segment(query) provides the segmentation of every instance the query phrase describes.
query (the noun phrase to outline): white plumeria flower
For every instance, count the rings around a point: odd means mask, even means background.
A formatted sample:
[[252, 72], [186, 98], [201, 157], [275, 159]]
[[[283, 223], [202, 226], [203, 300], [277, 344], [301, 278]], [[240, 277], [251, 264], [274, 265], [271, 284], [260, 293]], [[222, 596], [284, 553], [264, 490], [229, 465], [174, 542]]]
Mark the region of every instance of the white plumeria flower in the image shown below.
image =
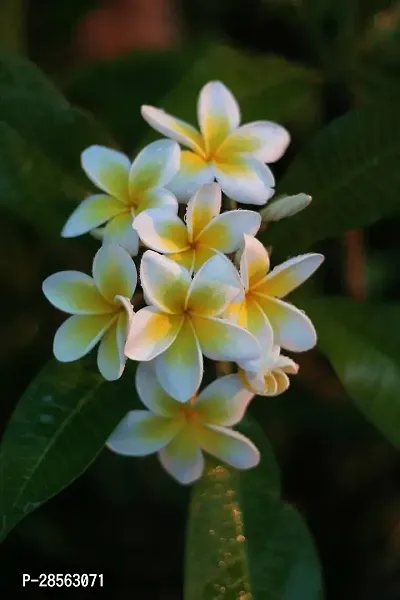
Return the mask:
[[289, 378], [286, 374], [297, 374], [299, 367], [293, 360], [286, 356], [280, 354], [280, 347], [274, 346], [270, 352], [264, 352], [261, 358], [252, 367], [250, 364], [244, 369], [239, 369], [239, 375], [244, 384], [255, 394], [262, 396], [275, 396], [280, 394], [287, 390], [290, 384]]
[[[66, 222], [61, 235], [65, 237], [75, 237], [90, 231], [103, 242], [117, 244], [123, 247], [133, 256], [138, 254], [139, 240], [136, 231], [132, 229], [132, 224], [136, 216], [144, 210], [158, 208], [177, 214], [178, 206], [176, 197], [164, 187], [178, 172], [180, 164], [180, 149], [178, 144], [169, 140], [159, 140], [145, 147], [137, 156], [132, 164], [128, 157], [120, 152], [100, 146], [92, 146], [83, 151], [81, 158], [82, 167], [91, 181], [102, 191], [88, 197], [79, 205]], [[105, 227], [99, 227], [106, 223]]]
[[48, 300], [57, 308], [72, 315], [57, 330], [54, 340], [53, 349], [55, 357], [62, 362], [71, 362], [81, 358], [92, 350], [101, 339], [97, 357], [98, 368], [103, 377], [110, 381], [118, 379], [122, 374], [125, 364], [124, 348], [134, 312], [130, 301], [135, 291], [137, 283], [137, 274], [135, 265], [129, 254], [118, 245], [108, 245], [100, 248], [93, 260], [93, 277], [77, 271], [64, 271], [49, 276], [43, 283], [43, 291]]
[[270, 348], [273, 342], [281, 347], [291, 351], [298, 352], [309, 350], [316, 344], [316, 334], [315, 329], [309, 318], [300, 310], [282, 299], [312, 275], [324, 260], [323, 255], [315, 253], [304, 254], [288, 260], [269, 272], [270, 265], [268, 252], [259, 240], [244, 234], [245, 241], [240, 260], [240, 274], [245, 291], [245, 299], [241, 302], [237, 302], [228, 307], [225, 315], [241, 326], [246, 327], [260, 342], [263, 348]]
[[216, 179], [227, 196], [241, 203], [263, 205], [274, 193], [275, 180], [271, 170], [264, 164], [276, 162], [284, 153], [290, 141], [289, 133], [278, 124], [266, 121], [256, 121], [239, 127], [240, 121], [240, 110], [237, 102], [228, 88], [221, 82], [213, 81], [206, 84], [200, 91], [197, 108], [200, 132], [190, 125], [153, 106], [142, 106], [142, 116], [155, 130], [189, 148], [182, 152], [180, 172], [167, 187], [176, 194], [180, 201], [187, 201], [202, 184], [211, 182]]
[[177, 262], [190, 271], [196, 271], [212, 256], [218, 252], [229, 254], [238, 250], [243, 245], [243, 234], [256, 235], [261, 224], [260, 214], [254, 211], [246, 210], [234, 210], [221, 214], [221, 188], [217, 183], [204, 184], [188, 203], [186, 215], [186, 224], [175, 214], [156, 209], [149, 210], [144, 212], [136, 218], [134, 226], [144, 244], [148, 247], [158, 252], [169, 255], [169, 258]]
[[140, 398], [148, 410], [135, 410], [128, 413], [120, 423], [107, 441], [108, 448], [116, 453], [127, 456], [145, 456], [156, 452], [163, 467], [181, 484], [189, 484], [200, 478], [204, 470], [204, 462], [203, 450], [237, 469], [248, 469], [256, 466], [260, 459], [260, 453], [251, 441], [230, 427], [240, 422], [250, 401], [254, 395], [242, 384], [238, 375], [229, 375], [216, 380], [188, 403], [182, 404], [167, 394], [157, 380], [152, 363], [141, 363], [137, 369], [136, 384]]
[[260, 356], [261, 350], [257, 340], [243, 328], [219, 317], [233, 300], [243, 298], [243, 288], [234, 265], [223, 255], [215, 255], [203, 265], [192, 280], [188, 271], [170, 259], [149, 250], [144, 253], [140, 268], [140, 278], [146, 301], [152, 304], [138, 311], [132, 325], [125, 349], [128, 358], [138, 361], [149, 361], [155, 358], [155, 368], [161, 384], [170, 395], [182, 402], [186, 402], [199, 389], [203, 372], [203, 355], [213, 360], [235, 361], [256, 359]]

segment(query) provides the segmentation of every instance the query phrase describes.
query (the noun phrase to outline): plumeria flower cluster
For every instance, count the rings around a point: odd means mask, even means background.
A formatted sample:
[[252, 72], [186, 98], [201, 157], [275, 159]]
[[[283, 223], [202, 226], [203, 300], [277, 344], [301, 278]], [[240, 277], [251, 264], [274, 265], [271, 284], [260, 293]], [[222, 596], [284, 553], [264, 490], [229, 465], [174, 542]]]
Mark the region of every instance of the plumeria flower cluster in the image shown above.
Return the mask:
[[[289, 376], [298, 373], [298, 365], [281, 351], [304, 352], [316, 345], [316, 332], [309, 318], [285, 298], [314, 273], [324, 257], [314, 253], [297, 256], [270, 270], [270, 254], [256, 237], [262, 224], [290, 216], [306, 207], [312, 199], [304, 194], [280, 198], [261, 211], [232, 208], [232, 201], [262, 206], [274, 195], [274, 178], [268, 164], [281, 158], [291, 140], [287, 131], [275, 122], [259, 121], [240, 126], [240, 110], [232, 93], [221, 82], [209, 82], [199, 91], [198, 110], [199, 130], [155, 107], [142, 106], [142, 115], [154, 129], [170, 138], [150, 143], [132, 160], [117, 150], [92, 145], [81, 154], [82, 167], [97, 190], [83, 201], [68, 219], [61, 233], [65, 238], [90, 233], [102, 243], [94, 258], [91, 276], [73, 270], [50, 275], [43, 283], [43, 293], [56, 308], [70, 315], [54, 335], [54, 356], [61, 362], [79, 360], [98, 344], [97, 363], [101, 375], [110, 383], [122, 377], [127, 360], [138, 362], [135, 385], [144, 409], [130, 411], [107, 440], [107, 447], [120, 455], [139, 456], [156, 453], [163, 467], [179, 482], [187, 485], [202, 476], [205, 452], [240, 470], [255, 467], [261, 458], [255, 444], [231, 428], [240, 422], [254, 396], [274, 396], [288, 390]], [[204, 359], [231, 363], [231, 374], [219, 377], [202, 390]], [[229, 210], [223, 211], [223, 192], [230, 201]], [[135, 299], [144, 306], [134, 312]], [[188, 203], [183, 215], [180, 204]], [[137, 292], [139, 274], [141, 293]]]

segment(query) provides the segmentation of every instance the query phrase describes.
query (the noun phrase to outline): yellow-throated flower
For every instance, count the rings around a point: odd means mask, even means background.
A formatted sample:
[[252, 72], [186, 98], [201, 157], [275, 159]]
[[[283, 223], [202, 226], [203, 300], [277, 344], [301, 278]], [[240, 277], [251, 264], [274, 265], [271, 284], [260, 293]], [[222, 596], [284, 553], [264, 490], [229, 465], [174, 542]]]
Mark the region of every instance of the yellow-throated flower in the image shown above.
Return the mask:
[[316, 334], [315, 329], [310, 320], [302, 311], [282, 299], [312, 275], [324, 260], [322, 254], [310, 253], [295, 257], [279, 265], [269, 272], [270, 265], [268, 253], [261, 242], [250, 236], [246, 235], [240, 261], [240, 274], [245, 291], [245, 301], [235, 303], [228, 307], [225, 316], [229, 316], [233, 321], [247, 328], [260, 341], [262, 348], [270, 348], [273, 340], [276, 345], [295, 352], [305, 351], [313, 347], [316, 342]]
[[55, 357], [62, 362], [71, 362], [79, 359], [91, 351], [100, 340], [97, 358], [98, 368], [104, 378], [111, 381], [119, 378], [122, 374], [125, 363], [124, 348], [128, 332], [133, 316], [133, 308], [130, 301], [136, 289], [137, 275], [135, 264], [129, 254], [121, 246], [107, 245], [100, 248], [93, 261], [93, 277], [77, 271], [64, 271], [49, 276], [43, 283], [43, 291], [48, 300], [57, 308], [72, 315], [60, 326], [55, 335], [53, 348]]
[[243, 234], [257, 235], [261, 222], [259, 213], [248, 210], [234, 210], [220, 214], [221, 206], [221, 189], [217, 183], [204, 184], [188, 203], [186, 215], [186, 224], [175, 214], [156, 209], [149, 210], [144, 212], [136, 218], [134, 226], [144, 244], [155, 251], [168, 254], [169, 258], [177, 262], [190, 271], [196, 271], [212, 256], [218, 251], [227, 254], [237, 251], [243, 243]]
[[274, 346], [270, 352], [264, 351], [259, 361], [254, 362], [252, 366], [248, 365], [247, 368], [239, 369], [239, 375], [244, 384], [255, 394], [262, 396], [275, 396], [282, 393], [287, 390], [290, 384], [288, 374], [297, 374], [299, 367], [293, 360], [286, 356], [280, 354], [280, 347]]
[[244, 361], [259, 358], [261, 350], [257, 340], [243, 328], [219, 317], [227, 307], [237, 298], [243, 297], [243, 288], [234, 265], [223, 255], [215, 255], [203, 265], [192, 280], [188, 271], [170, 259], [149, 250], [144, 253], [140, 268], [140, 278], [146, 301], [152, 305], [137, 311], [132, 325], [125, 349], [128, 358], [139, 361], [155, 360], [155, 369], [162, 386], [177, 400], [185, 402], [195, 394], [201, 383], [203, 371], [203, 355], [213, 360]]
[[230, 427], [241, 421], [248, 404], [254, 395], [241, 382], [237, 375], [229, 375], [216, 380], [189, 402], [182, 404], [166, 393], [157, 380], [152, 363], [141, 363], [137, 370], [136, 383], [139, 396], [148, 410], [136, 410], [129, 412], [117, 427], [108, 440], [107, 445], [110, 450], [125, 456], [143, 456], [157, 452], [162, 465], [180, 484], [189, 484], [201, 477], [204, 469], [204, 460], [203, 451], [238, 469], [248, 469], [257, 465], [260, 458], [259, 452], [252, 442]]
[[216, 179], [227, 196], [241, 203], [264, 205], [274, 192], [274, 176], [265, 163], [273, 163], [283, 155], [290, 141], [289, 133], [278, 124], [266, 121], [256, 121], [239, 127], [240, 121], [240, 111], [237, 101], [225, 85], [217, 81], [206, 83], [200, 92], [197, 109], [200, 132], [190, 125], [152, 106], [142, 106], [142, 116], [155, 130], [189, 148], [182, 152], [180, 172], [167, 187], [182, 201], [186, 201], [196, 192], [200, 185], [211, 182]]
[[180, 164], [180, 149], [178, 143], [168, 140], [159, 140], [145, 147], [137, 156], [132, 164], [127, 156], [114, 150], [99, 146], [92, 146], [83, 151], [81, 158], [82, 167], [91, 181], [102, 191], [88, 197], [79, 205], [66, 222], [61, 235], [65, 237], [75, 237], [90, 232], [105, 242], [117, 244], [123, 247], [134, 257], [138, 252], [139, 240], [136, 231], [132, 229], [132, 224], [136, 216], [146, 209], [157, 208], [176, 213], [178, 209], [176, 197], [164, 187], [178, 172]]

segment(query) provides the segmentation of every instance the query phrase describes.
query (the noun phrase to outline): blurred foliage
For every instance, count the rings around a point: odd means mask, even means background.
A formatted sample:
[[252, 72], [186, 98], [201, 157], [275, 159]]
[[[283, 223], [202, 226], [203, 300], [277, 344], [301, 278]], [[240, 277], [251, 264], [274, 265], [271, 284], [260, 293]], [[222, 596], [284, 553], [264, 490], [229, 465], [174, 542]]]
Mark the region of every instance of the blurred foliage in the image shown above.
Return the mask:
[[383, 111], [377, 111], [375, 106], [349, 112], [331, 123], [316, 135], [305, 149], [293, 162], [278, 183], [277, 193], [295, 193], [300, 190], [305, 191], [313, 197], [312, 205], [284, 223], [272, 224], [264, 238], [275, 247], [277, 253], [298, 252], [303, 251], [320, 240], [336, 236], [356, 227], [368, 226], [385, 217], [399, 213], [398, 191], [400, 182], [397, 167], [400, 157], [400, 140], [392, 132], [400, 130], [400, 121], [397, 109], [388, 107]]
[[[97, 0], [29, 1], [23, 14], [24, 2], [1, 3], [0, 44], [26, 53], [39, 67], [4, 51], [0, 56], [0, 205], [3, 215], [0, 224], [0, 371], [4, 390], [0, 414], [3, 429], [13, 413], [2, 447], [2, 478], [13, 485], [1, 487], [2, 527], [8, 529], [39, 503], [47, 500], [91, 465], [83, 476], [20, 523], [1, 547], [3, 593], [21, 589], [21, 572], [104, 572], [106, 597], [175, 600], [182, 598], [185, 520], [190, 491], [177, 485], [161, 470], [155, 457], [129, 460], [100, 451], [108, 430], [135, 400], [131, 373], [120, 382], [133, 390], [120, 405], [103, 384], [95, 395], [102, 405], [85, 401], [93, 377], [90, 362], [71, 366], [48, 364], [54, 332], [63, 317], [42, 298], [41, 283], [49, 273], [66, 268], [89, 270], [95, 243], [90, 239], [66, 242], [57, 238], [64, 218], [89, 190], [79, 166], [79, 152], [90, 143], [103, 143], [132, 153], [153, 137], [138, 111], [142, 103], [154, 104], [194, 123], [197, 92], [208, 79], [222, 79], [240, 100], [244, 121], [266, 118], [284, 123], [293, 135], [288, 154], [274, 167], [279, 193], [307, 192], [314, 200], [302, 214], [268, 227], [262, 240], [273, 247], [273, 262], [303, 250], [320, 249], [328, 256], [322, 272], [302, 292], [300, 304], [315, 321], [319, 337], [318, 350], [297, 357], [301, 371], [284, 398], [256, 398], [250, 409], [271, 443], [260, 469], [241, 475], [231, 472], [222, 483], [206, 476], [195, 488], [191, 500], [185, 600], [196, 600], [195, 594], [210, 583], [225, 587], [230, 568], [214, 581], [216, 554], [223, 552], [234, 526], [219, 498], [233, 491], [243, 517], [246, 553], [233, 568], [250, 581], [256, 598], [288, 598], [312, 600], [319, 585], [312, 542], [296, 508], [281, 509], [274, 454], [282, 474], [282, 499], [296, 506], [305, 518], [321, 560], [325, 599], [396, 600], [400, 597], [400, 462], [393, 446], [399, 442], [399, 329], [398, 306], [400, 253], [398, 243], [400, 184], [398, 174], [400, 123], [396, 110], [400, 91], [400, 13], [398, 2], [387, 0], [212, 0], [182, 0], [178, 3], [184, 24], [182, 43], [169, 51], [133, 51], [117, 59], [80, 65], [72, 39], [81, 18], [98, 4]], [[341, 235], [350, 228], [365, 227], [364, 257], [368, 302], [357, 304], [352, 299], [326, 297], [345, 293], [342, 274], [346, 263]], [[58, 395], [57, 405], [41, 409], [34, 399], [49, 396], [45, 383]], [[100, 590], [74, 590], [74, 598], [98, 595]], [[70, 436], [66, 425], [73, 414], [80, 427]], [[215, 587], [203, 598], [230, 598]], [[42, 590], [23, 590], [33, 598], [43, 598]], [[81, 400], [73, 407], [72, 390], [79, 388]], [[44, 477], [51, 466], [56, 466], [54, 480]], [[226, 540], [215, 545], [210, 529]], [[23, 433], [26, 421], [36, 435]], [[290, 540], [283, 548], [280, 537], [287, 533]], [[265, 587], [264, 573], [273, 577]], [[45, 454], [54, 444], [57, 454]]]

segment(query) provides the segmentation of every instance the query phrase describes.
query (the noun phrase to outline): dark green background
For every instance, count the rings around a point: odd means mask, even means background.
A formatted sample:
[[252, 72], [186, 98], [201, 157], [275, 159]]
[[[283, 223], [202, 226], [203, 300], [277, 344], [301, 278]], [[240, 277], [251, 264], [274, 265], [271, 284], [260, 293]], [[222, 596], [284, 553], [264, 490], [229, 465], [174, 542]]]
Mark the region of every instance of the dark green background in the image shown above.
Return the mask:
[[[379, 101], [380, 111], [398, 110], [400, 94], [400, 31], [393, 11], [391, 28], [378, 29], [373, 17], [379, 11], [397, 3], [385, 1], [303, 0], [307, 10], [300, 19], [292, 2], [281, 0], [181, 1], [180, 11], [184, 25], [184, 41], [170, 53], [144, 53], [135, 51], [114, 61], [81, 66], [70, 46], [77, 19], [97, 2], [93, 0], [30, 1], [25, 14], [24, 52], [55, 81], [68, 98], [103, 121], [123, 149], [131, 154], [150, 133], [138, 114], [140, 105], [168, 98], [168, 106], [183, 117], [194, 115], [194, 108], [180, 92], [191, 84], [196, 91], [197, 78], [190, 74], [198, 53], [212, 41], [243, 52], [252, 51], [267, 55], [274, 54], [310, 70], [313, 84], [292, 82], [279, 88], [281, 97], [271, 84], [271, 100], [262, 115], [252, 95], [260, 78], [279, 80], [283, 61], [264, 73], [262, 56], [248, 85], [250, 114], [253, 109], [258, 118], [279, 119], [293, 131], [293, 146], [274, 169], [278, 181], [295, 155], [322, 126], [354, 107]], [[275, 399], [258, 398], [251, 409], [268, 435], [283, 474], [284, 499], [296, 505], [307, 520], [321, 558], [326, 600], [397, 600], [400, 596], [400, 463], [396, 451], [353, 405], [324, 357], [314, 351], [301, 359], [301, 373], [285, 396]], [[22, 521], [1, 546], [0, 589], [4, 597], [22, 588], [22, 573], [59, 572], [103, 572], [105, 581], [104, 596], [115, 599], [176, 600], [182, 598], [184, 531], [189, 492], [169, 479], [153, 457], [126, 461], [105, 450], [87, 472], [67, 489]], [[53, 334], [63, 317], [47, 304], [41, 292], [41, 282], [49, 273], [66, 268], [89, 270], [94, 242], [51, 241], [6, 211], [0, 221], [0, 365], [1, 381], [0, 428], [4, 427], [23, 390], [50, 356]], [[398, 300], [400, 286], [399, 218], [389, 218], [365, 229], [365, 275], [368, 298], [389, 301]], [[346, 263], [341, 238], [314, 245], [328, 257], [315, 282], [315, 289], [330, 294], [347, 294], [342, 278]], [[70, 591], [71, 599], [99, 596], [99, 589]], [[30, 598], [44, 598], [41, 591], [27, 588], [21, 593]], [[306, 211], [301, 226], [307, 228]], [[285, 258], [291, 250], [281, 249]]]

